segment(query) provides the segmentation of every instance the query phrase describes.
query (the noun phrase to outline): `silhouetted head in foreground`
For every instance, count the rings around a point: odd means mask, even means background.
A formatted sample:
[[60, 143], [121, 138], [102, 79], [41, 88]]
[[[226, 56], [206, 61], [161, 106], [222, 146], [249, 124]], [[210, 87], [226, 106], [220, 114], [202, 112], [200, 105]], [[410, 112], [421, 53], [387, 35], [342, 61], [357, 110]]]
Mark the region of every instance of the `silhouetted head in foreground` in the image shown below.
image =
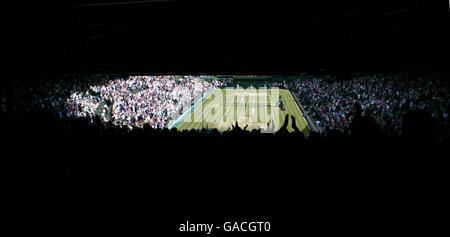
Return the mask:
[[356, 101], [353, 107], [353, 112], [354, 116], [350, 128], [352, 137], [352, 141], [357, 144], [366, 144], [368, 145], [377, 142], [379, 138], [379, 131], [375, 121], [372, 117], [368, 116], [363, 116], [362, 113], [363, 111], [361, 105]]

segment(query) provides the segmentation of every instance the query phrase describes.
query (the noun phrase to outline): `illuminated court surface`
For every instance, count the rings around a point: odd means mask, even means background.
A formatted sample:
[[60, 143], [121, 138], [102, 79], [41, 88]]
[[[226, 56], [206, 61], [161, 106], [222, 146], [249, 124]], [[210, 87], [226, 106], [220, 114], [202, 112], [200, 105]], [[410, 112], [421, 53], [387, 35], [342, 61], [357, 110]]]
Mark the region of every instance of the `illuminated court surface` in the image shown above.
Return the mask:
[[[297, 127], [303, 132], [308, 133], [307, 122], [294, 99], [292, 95], [288, 90], [276, 89], [261, 90], [253, 89], [234, 89], [229, 88], [225, 89], [217, 89], [207, 94], [197, 102], [176, 121], [172, 123], [171, 127], [175, 127], [179, 130], [186, 130], [207, 128], [212, 129], [216, 128], [220, 131], [225, 131], [232, 128], [237, 120], [240, 128], [250, 130], [256, 129], [277, 131], [283, 124], [286, 115], [295, 116]], [[293, 131], [292, 124], [292, 119], [290, 119], [287, 128], [291, 132]]]

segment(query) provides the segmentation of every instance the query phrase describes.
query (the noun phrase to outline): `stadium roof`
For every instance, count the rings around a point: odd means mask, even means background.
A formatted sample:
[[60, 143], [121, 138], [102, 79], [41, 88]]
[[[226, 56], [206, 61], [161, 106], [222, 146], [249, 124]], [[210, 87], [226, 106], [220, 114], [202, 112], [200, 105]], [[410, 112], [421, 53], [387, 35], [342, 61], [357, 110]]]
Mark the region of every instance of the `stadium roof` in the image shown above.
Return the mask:
[[421, 0], [398, 1], [386, 0], [370, 1], [310, 1], [306, 3], [222, 1], [156, 0], [94, 0], [73, 0], [75, 1], [16, 3], [7, 3], [10, 15], [7, 20], [10, 24], [7, 28], [8, 42], [6, 51], [14, 70], [25, 68], [47, 71], [88, 71], [121, 72], [236, 73], [283, 73], [324, 70], [377, 70], [427, 68], [444, 68], [449, 65], [450, 43], [448, 5]]

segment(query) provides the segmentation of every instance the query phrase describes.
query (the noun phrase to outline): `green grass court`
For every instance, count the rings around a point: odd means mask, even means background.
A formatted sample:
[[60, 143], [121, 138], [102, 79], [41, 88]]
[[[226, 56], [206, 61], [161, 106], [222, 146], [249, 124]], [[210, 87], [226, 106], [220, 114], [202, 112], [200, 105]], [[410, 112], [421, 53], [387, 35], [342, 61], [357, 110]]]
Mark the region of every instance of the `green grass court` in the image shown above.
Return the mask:
[[[187, 111], [176, 120], [171, 122], [170, 127], [175, 127], [179, 130], [186, 130], [207, 128], [210, 129], [216, 128], [220, 131], [226, 131], [237, 121], [242, 129], [248, 124], [247, 130], [258, 129], [267, 129], [268, 127], [277, 130], [283, 125], [286, 114], [295, 116], [298, 128], [306, 134], [309, 133], [307, 122], [289, 90], [275, 89], [262, 90], [252, 89], [234, 89], [228, 88], [226, 89], [216, 89], [206, 94], [200, 99]], [[291, 119], [289, 119], [288, 127], [288, 131], [293, 132]], [[279, 106], [281, 101], [284, 106]]]

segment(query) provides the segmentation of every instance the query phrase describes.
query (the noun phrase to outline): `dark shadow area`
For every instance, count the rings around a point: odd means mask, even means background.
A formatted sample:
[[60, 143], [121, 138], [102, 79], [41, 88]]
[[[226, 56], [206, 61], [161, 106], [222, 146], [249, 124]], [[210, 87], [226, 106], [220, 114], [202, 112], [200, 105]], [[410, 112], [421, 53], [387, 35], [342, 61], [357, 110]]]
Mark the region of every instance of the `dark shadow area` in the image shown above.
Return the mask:
[[[283, 127], [276, 133], [263, 134], [258, 131], [246, 131], [245, 125], [236, 123], [231, 130], [221, 133], [214, 129], [183, 131], [153, 128], [149, 125], [131, 130], [103, 122], [100, 118], [61, 118], [41, 106], [49, 102], [44, 100], [30, 107], [15, 108], [14, 103], [5, 103], [6, 113], [2, 113], [1, 122], [5, 156], [2, 160], [11, 205], [11, 221], [18, 220], [37, 229], [82, 233], [93, 230], [99, 233], [166, 233], [177, 234], [177, 226], [188, 219], [198, 222], [221, 222], [228, 220], [262, 219], [271, 221], [274, 229], [270, 234], [287, 234], [301, 230], [307, 232], [319, 229], [325, 233], [351, 230], [357, 232], [375, 228], [378, 234], [393, 229], [399, 231], [428, 233], [430, 226], [441, 226], [442, 220], [433, 213], [442, 210], [449, 176], [448, 140], [439, 140], [433, 119], [427, 112], [415, 111], [406, 113], [403, 119], [400, 135], [392, 137], [382, 134], [372, 117], [362, 114], [361, 105], [355, 104], [348, 132], [332, 129], [321, 134], [313, 131], [307, 138], [300, 132], [289, 133], [286, 128], [292, 117], [286, 116]], [[334, 230], [322, 229], [324, 224]], [[27, 220], [20, 213], [27, 213]], [[217, 235], [231, 234], [221, 232]]]

